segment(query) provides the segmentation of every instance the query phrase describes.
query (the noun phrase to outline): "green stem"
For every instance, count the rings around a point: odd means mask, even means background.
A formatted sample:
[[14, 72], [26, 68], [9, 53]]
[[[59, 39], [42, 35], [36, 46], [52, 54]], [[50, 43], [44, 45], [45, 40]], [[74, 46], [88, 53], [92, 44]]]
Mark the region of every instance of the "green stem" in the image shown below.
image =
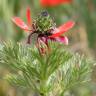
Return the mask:
[[47, 93], [46, 90], [46, 81], [44, 77], [41, 81], [40, 90], [40, 96], [47, 96], [46, 93]]

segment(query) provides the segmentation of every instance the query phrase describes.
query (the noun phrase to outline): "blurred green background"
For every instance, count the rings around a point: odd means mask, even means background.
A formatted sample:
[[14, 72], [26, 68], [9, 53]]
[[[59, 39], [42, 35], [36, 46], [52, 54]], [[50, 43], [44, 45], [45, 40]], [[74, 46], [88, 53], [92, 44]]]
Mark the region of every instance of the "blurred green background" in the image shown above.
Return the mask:
[[[73, 53], [74, 52], [78, 52], [81, 54], [85, 54], [85, 55], [94, 59], [96, 58], [96, 0], [73, 0], [73, 2], [69, 4], [63, 4], [55, 7], [43, 8], [40, 4], [39, 0], [0, 0], [0, 44], [5, 41], [11, 40], [15, 42], [25, 42], [27, 37], [27, 34], [25, 33], [19, 28], [12, 23], [11, 19], [13, 16], [17, 16], [21, 17], [26, 23], [26, 10], [28, 6], [30, 6], [32, 14], [32, 18], [36, 18], [34, 17], [43, 9], [47, 9], [48, 11], [54, 19], [54, 20], [57, 24], [57, 26], [58, 26], [69, 20], [74, 20], [76, 23], [75, 27], [69, 32], [65, 34], [69, 36], [69, 46]], [[29, 90], [25, 92], [25, 91], [11, 86], [5, 81], [1, 79], [8, 71], [7, 68], [0, 65], [0, 96], [31, 96], [31, 91]], [[93, 68], [92, 81], [90, 84], [85, 84], [85, 85], [80, 87], [80, 86], [70, 90], [70, 94], [65, 95], [68, 96], [96, 96], [96, 68]]]

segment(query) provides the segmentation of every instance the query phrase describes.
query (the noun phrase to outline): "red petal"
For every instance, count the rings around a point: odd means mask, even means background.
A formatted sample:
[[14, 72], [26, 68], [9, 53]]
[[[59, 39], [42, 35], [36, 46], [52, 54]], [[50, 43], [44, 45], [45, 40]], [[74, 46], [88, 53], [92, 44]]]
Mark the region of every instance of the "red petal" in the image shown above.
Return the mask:
[[13, 17], [12, 20], [17, 26], [24, 30], [27, 30], [28, 32], [29, 29], [27, 25], [18, 17]]
[[40, 0], [41, 5], [45, 7], [48, 6], [46, 7], [55, 6], [65, 3], [63, 4], [67, 3], [71, 3], [73, 1], [71, 0]]
[[30, 8], [28, 6], [26, 14], [27, 18], [28, 25], [31, 26], [31, 17]]
[[49, 36], [50, 37], [57, 37], [61, 35], [65, 32], [72, 28], [74, 26], [75, 22], [71, 21], [68, 21], [68, 22], [64, 24], [58, 28], [57, 32], [54, 32], [53, 35]]
[[47, 45], [48, 45], [48, 41], [46, 37], [39, 37], [41, 41], [42, 41]]
[[63, 44], [68, 45], [68, 38], [65, 36], [61, 36], [54, 39], [57, 39], [55, 40], [61, 43], [65, 43]]
[[68, 38], [65, 36], [58, 36], [60, 37], [52, 38], [47, 38], [52, 41], [56, 41], [61, 43], [65, 43], [63, 44], [68, 45]]

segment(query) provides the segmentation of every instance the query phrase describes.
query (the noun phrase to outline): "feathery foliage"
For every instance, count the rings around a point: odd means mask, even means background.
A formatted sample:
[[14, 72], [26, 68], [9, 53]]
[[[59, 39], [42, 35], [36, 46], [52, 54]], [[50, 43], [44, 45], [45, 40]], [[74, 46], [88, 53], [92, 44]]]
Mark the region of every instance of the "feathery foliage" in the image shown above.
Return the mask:
[[68, 51], [65, 47], [65, 46], [55, 43], [50, 42], [51, 51], [47, 53], [44, 55], [40, 55], [37, 48], [34, 46], [24, 45], [19, 43], [15, 44], [11, 42], [7, 43], [5, 43], [3, 47], [0, 51], [0, 64], [5, 64], [7, 67], [11, 69], [10, 74], [9, 74], [4, 78], [7, 79], [12, 85], [21, 86], [19, 87], [29, 88], [35, 93], [39, 96], [64, 96], [64, 93], [72, 88], [74, 88], [74, 86], [78, 85], [90, 80], [90, 76], [91, 70], [92, 65], [90, 61], [84, 58], [84, 56], [80, 56], [79, 54], [74, 54]]

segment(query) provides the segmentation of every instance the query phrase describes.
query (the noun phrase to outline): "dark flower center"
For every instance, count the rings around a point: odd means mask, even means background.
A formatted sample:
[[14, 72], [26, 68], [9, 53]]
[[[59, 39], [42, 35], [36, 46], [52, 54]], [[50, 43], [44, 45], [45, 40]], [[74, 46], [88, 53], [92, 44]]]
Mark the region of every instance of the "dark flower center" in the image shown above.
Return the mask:
[[48, 16], [48, 12], [46, 11], [42, 11], [41, 14], [43, 16]]

